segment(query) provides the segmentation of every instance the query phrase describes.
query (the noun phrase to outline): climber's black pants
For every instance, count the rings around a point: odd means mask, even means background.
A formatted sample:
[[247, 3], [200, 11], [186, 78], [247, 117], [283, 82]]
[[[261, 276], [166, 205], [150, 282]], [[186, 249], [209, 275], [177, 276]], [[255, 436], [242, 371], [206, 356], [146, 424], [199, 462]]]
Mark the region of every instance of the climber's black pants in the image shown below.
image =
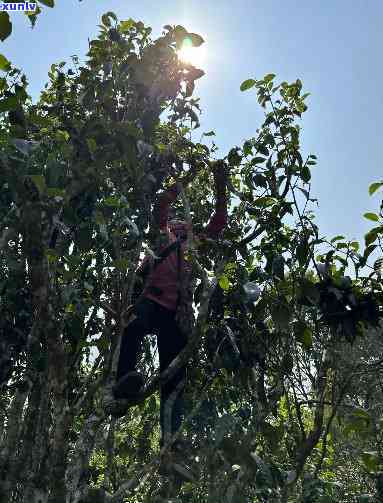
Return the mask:
[[[149, 299], [144, 299], [135, 308], [137, 317], [126, 327], [122, 340], [117, 375], [117, 380], [128, 372], [136, 369], [137, 359], [141, 348], [143, 337], [147, 334], [153, 333], [157, 335], [157, 339], [160, 367], [160, 372], [164, 371], [185, 346], [187, 341], [175, 322], [175, 312], [169, 310]], [[161, 386], [160, 422], [161, 428], [161, 443], [166, 442], [170, 436], [178, 430], [181, 424], [182, 410], [182, 396], [186, 379], [186, 366], [182, 366], [174, 376]]]

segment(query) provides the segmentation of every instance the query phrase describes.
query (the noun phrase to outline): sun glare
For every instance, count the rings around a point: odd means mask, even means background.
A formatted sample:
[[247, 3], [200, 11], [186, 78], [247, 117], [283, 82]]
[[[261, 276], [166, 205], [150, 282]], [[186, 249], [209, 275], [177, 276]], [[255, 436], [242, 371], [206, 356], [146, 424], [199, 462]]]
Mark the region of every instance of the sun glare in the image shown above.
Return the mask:
[[192, 65], [198, 67], [203, 64], [204, 60], [204, 47], [193, 47], [190, 39], [186, 38], [183, 43], [181, 48], [178, 52], [178, 58], [185, 63], [191, 64]]

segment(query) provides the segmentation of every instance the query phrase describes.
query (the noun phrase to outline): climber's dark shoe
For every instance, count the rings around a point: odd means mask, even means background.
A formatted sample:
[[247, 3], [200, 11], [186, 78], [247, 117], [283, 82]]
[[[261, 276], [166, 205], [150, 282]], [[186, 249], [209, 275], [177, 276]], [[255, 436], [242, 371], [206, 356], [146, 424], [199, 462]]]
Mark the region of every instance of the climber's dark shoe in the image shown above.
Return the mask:
[[123, 417], [127, 412], [129, 408], [140, 403], [143, 400], [139, 393], [144, 383], [143, 377], [138, 372], [132, 371], [127, 374], [117, 381], [117, 382], [113, 387], [109, 384], [105, 387], [104, 400], [104, 409], [106, 413], [111, 415], [116, 418]]
[[131, 371], [120, 378], [112, 389], [113, 395], [116, 400], [125, 399], [129, 401], [134, 401], [137, 396], [142, 388], [144, 384], [144, 380], [141, 374], [135, 371]]

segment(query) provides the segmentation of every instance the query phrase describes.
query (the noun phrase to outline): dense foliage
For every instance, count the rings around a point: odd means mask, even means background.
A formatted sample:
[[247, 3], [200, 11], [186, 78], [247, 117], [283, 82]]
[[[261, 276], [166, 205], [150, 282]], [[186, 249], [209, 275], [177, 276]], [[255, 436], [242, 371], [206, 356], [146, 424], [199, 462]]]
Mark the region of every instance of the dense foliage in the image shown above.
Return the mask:
[[[240, 90], [253, 92], [264, 111], [264, 120], [253, 137], [221, 156], [220, 165], [229, 172], [229, 223], [220, 241], [202, 244], [189, 235], [189, 255], [197, 286], [194, 297], [196, 320], [184, 358], [190, 360], [183, 432], [190, 446], [186, 454], [194, 479], [184, 483], [159, 475], [159, 406], [154, 338], [148, 338], [140, 367], [147, 377], [145, 399], [118, 421], [104, 411], [105, 392], [113, 381], [126, 309], [131, 301], [136, 268], [143, 253], [155, 253], [159, 234], [153, 209], [157, 195], [176, 179], [183, 188], [176, 210], [198, 228], [207, 222], [214, 206], [213, 170], [217, 165], [217, 150], [210, 131], [194, 141], [199, 123], [199, 100], [193, 96], [195, 83], [204, 73], [176, 56], [184, 41], [199, 47], [204, 39], [180, 26], [165, 26], [162, 36], [153, 41], [150, 28], [131, 19], [120, 22], [112, 12], [103, 16], [98, 38], [90, 42], [88, 61], [52, 64], [48, 83], [35, 104], [27, 94], [27, 79], [2, 56], [0, 65], [6, 76], [0, 79], [0, 377], [0, 502], [5, 503], [149, 502], [156, 501], [215, 502], [342, 502], [383, 501], [382, 384], [383, 359], [380, 320], [383, 297], [380, 273], [367, 264], [370, 254], [381, 249], [381, 213], [364, 215], [377, 224], [366, 236], [365, 250], [342, 236], [326, 239], [316, 226], [310, 180], [317, 156], [302, 156], [299, 127], [307, 105], [301, 81], [276, 83], [275, 74], [243, 82]], [[246, 296], [249, 281], [257, 284], [260, 294], [254, 303]], [[191, 171], [198, 172], [192, 184], [185, 183]], [[370, 185], [371, 195], [382, 186], [381, 182]]]

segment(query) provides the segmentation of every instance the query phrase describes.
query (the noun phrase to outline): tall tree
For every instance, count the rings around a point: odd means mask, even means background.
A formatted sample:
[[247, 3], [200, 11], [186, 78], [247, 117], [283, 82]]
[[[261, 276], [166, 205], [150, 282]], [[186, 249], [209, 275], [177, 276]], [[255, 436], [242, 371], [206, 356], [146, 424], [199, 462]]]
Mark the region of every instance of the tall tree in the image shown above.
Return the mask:
[[[98, 38], [90, 42], [88, 61], [52, 64], [48, 84], [34, 105], [27, 93], [27, 78], [5, 60], [6, 77], [1, 80], [0, 167], [0, 380], [1, 384], [0, 435], [0, 502], [67, 503], [145, 501], [304, 501], [349, 501], [367, 490], [381, 496], [380, 408], [382, 357], [380, 326], [382, 292], [379, 271], [365, 275], [367, 261], [383, 229], [376, 226], [366, 238], [366, 251], [359, 255], [359, 244], [338, 235], [329, 241], [320, 234], [312, 213], [311, 170], [316, 164], [315, 154], [303, 159], [300, 144], [300, 121], [307, 108], [301, 82], [275, 84], [275, 74], [242, 82], [241, 90], [253, 90], [266, 115], [255, 136], [232, 148], [223, 159], [230, 169], [230, 224], [219, 242], [200, 244], [192, 231], [189, 237], [189, 255], [197, 287], [194, 297], [195, 320], [186, 349], [163, 376], [157, 375], [154, 342], [149, 338], [139, 367], [148, 377], [140, 404], [119, 420], [109, 417], [106, 402], [115, 374], [121, 336], [126, 325], [126, 309], [131, 303], [136, 270], [143, 252], [155, 254], [159, 236], [153, 211], [158, 195], [176, 180], [181, 186], [180, 212], [199, 227], [212, 213], [215, 143], [191, 140], [198, 125], [199, 100], [193, 96], [195, 84], [204, 72], [179, 60], [177, 52], [186, 40], [198, 47], [204, 39], [180, 26], [165, 26], [162, 36], [153, 41], [150, 28], [133, 20], [119, 21], [112, 11], [104, 15]], [[190, 441], [187, 457], [193, 474], [188, 482], [159, 474], [157, 385], [187, 360], [190, 368], [183, 433]], [[182, 184], [192, 171], [198, 172], [191, 186]], [[357, 455], [360, 464], [351, 468], [351, 457]], [[354, 266], [353, 278], [344, 275]]]

